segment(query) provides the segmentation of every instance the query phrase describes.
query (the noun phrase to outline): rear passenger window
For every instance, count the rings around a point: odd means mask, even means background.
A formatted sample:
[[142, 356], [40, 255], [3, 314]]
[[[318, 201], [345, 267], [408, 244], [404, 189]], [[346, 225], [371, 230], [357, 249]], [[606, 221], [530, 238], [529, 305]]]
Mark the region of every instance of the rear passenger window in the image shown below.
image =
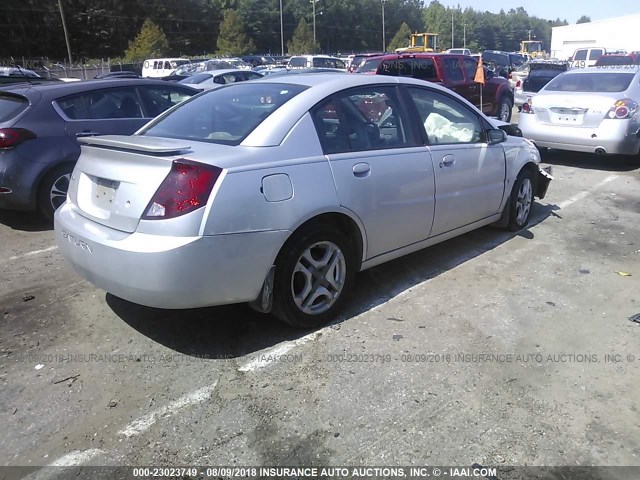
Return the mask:
[[15, 95], [0, 95], [0, 123], [13, 119], [27, 108], [29, 104], [26, 97]]
[[599, 49], [592, 49], [589, 54], [589, 60], [596, 60], [600, 58], [603, 54], [603, 50]]
[[451, 81], [458, 82], [464, 80], [464, 76], [458, 58], [452, 57], [454, 58], [443, 58], [443, 65], [448, 77]]
[[399, 103], [394, 89], [390, 87], [366, 87], [333, 96], [330, 100], [324, 102], [312, 111], [317, 132], [325, 154], [329, 154], [401, 147], [409, 145], [406, 135], [406, 131], [400, 115]]
[[57, 104], [67, 118], [73, 120], [121, 118], [139, 118], [143, 117], [141, 108], [134, 88], [113, 88], [93, 91], [77, 95], [70, 96], [56, 101]]
[[467, 58], [463, 59], [463, 67], [468, 79], [474, 79], [475, 77], [476, 72], [477, 68], [477, 61], [472, 58]]

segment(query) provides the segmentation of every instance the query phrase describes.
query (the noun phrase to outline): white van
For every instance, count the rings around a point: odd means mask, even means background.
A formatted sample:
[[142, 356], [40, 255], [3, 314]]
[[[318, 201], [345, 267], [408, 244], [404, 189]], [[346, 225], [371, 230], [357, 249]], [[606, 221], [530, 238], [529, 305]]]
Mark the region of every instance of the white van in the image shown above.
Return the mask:
[[171, 75], [180, 66], [191, 63], [190, 60], [181, 58], [159, 58], [157, 59], [148, 59], [144, 61], [142, 72], [142, 77], [160, 78]]

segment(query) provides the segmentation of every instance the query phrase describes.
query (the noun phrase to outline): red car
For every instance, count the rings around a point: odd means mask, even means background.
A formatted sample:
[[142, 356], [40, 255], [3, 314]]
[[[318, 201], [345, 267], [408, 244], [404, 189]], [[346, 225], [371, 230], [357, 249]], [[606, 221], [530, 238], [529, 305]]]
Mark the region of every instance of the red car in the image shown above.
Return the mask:
[[[407, 76], [439, 84], [454, 91], [475, 105], [480, 108], [481, 90], [481, 85], [474, 81], [478, 60], [470, 56], [451, 54], [427, 53], [389, 54], [379, 58], [380, 62], [376, 74], [396, 76]], [[485, 68], [485, 83], [482, 87], [482, 112], [489, 116], [493, 116], [505, 122], [510, 122], [514, 100], [513, 92], [506, 78], [494, 75]]]

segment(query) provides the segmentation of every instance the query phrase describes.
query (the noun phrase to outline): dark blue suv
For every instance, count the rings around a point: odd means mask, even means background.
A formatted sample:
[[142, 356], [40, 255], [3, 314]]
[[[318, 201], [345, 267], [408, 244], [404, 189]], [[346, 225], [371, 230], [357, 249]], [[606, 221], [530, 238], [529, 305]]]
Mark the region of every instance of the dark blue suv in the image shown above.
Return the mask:
[[54, 212], [65, 200], [71, 173], [80, 153], [77, 137], [110, 134], [130, 135], [163, 111], [200, 92], [189, 87], [156, 80], [134, 79], [118, 79], [114, 80], [94, 80], [70, 83], [36, 84], [23, 83], [18, 85], [4, 86], [0, 91], [0, 209], [39, 210], [51, 220]]

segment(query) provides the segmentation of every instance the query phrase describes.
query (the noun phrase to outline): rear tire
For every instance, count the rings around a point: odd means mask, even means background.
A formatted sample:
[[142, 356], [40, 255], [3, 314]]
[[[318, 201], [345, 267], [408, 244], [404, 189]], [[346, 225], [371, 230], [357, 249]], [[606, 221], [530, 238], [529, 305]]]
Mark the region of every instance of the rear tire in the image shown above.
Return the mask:
[[529, 169], [524, 168], [519, 174], [514, 184], [509, 200], [509, 219], [505, 229], [512, 231], [518, 231], [526, 227], [529, 221], [534, 197], [534, 190], [535, 186], [532, 174]]
[[497, 111], [496, 116], [499, 120], [506, 122], [510, 122], [512, 115], [513, 102], [507, 97], [503, 96], [500, 100]]
[[321, 224], [311, 226], [297, 232], [284, 246], [276, 261], [274, 285], [273, 314], [282, 321], [293, 327], [307, 329], [316, 328], [332, 320], [344, 305], [348, 298], [355, 278], [357, 264], [353, 248], [347, 237], [332, 225]]
[[55, 211], [65, 202], [74, 165], [66, 164], [57, 167], [47, 173], [41, 182], [38, 192], [38, 197], [37, 201], [39, 210], [46, 219], [52, 221]]

